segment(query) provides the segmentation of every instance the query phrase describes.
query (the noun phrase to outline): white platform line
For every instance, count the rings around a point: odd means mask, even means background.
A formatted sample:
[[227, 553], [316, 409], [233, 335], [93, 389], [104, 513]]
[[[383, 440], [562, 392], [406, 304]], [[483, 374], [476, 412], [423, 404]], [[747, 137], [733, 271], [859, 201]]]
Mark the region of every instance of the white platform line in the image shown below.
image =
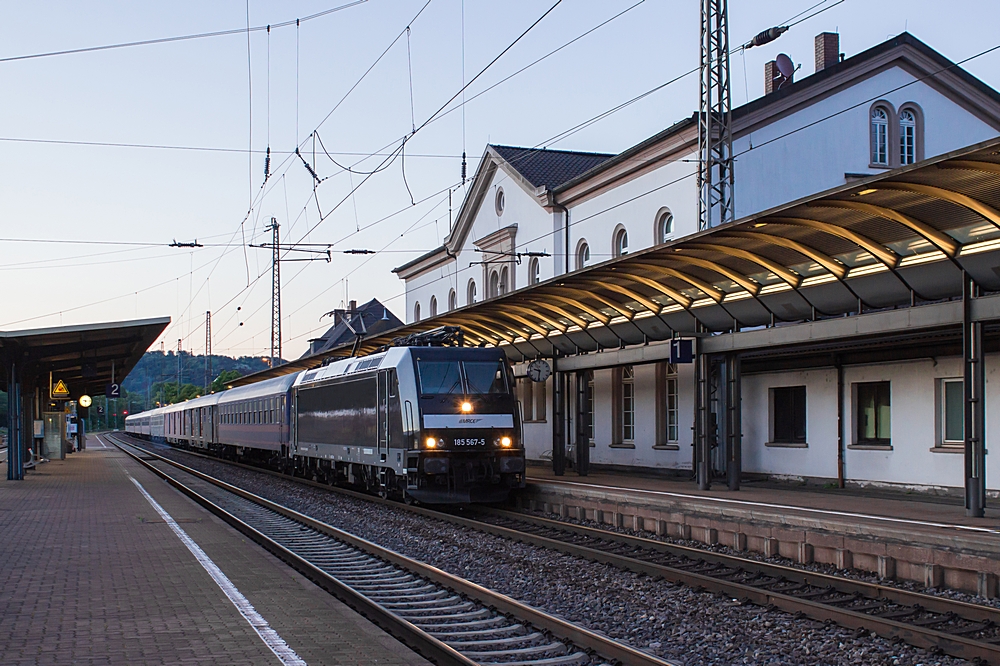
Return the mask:
[[137, 480], [129, 475], [130, 480], [134, 483], [142, 494], [203, 567], [267, 646], [283, 664], [290, 666], [306, 666], [306, 662], [297, 655], [280, 636], [255, 609], [245, 597], [219, 568], [176, 522], [154, 499]]
[[715, 497], [645, 489], [621, 487], [550, 479], [533, 479], [537, 483], [551, 483], [627, 493], [638, 493], [727, 504], [742, 505], [820, 514], [851, 518], [861, 518], [869, 520], [984, 533], [989, 534], [1000, 534], [1000, 530], [990, 528], [933, 522], [849, 512], [813, 508]]

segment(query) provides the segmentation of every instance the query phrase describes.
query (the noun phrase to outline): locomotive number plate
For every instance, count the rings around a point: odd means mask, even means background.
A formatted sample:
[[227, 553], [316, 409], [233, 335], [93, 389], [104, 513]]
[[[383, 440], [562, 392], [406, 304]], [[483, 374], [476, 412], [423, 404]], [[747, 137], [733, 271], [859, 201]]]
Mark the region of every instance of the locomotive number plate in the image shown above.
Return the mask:
[[454, 446], [485, 446], [486, 442], [486, 438], [454, 438]]

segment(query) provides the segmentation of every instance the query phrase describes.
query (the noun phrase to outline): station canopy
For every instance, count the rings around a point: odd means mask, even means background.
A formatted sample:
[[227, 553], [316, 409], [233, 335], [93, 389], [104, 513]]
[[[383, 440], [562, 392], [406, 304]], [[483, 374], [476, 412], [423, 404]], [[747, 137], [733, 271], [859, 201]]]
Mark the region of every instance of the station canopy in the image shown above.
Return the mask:
[[395, 338], [444, 326], [461, 326], [467, 345], [496, 345], [505, 348], [511, 360], [594, 351], [700, 333], [727, 332], [829, 318], [960, 298], [965, 273], [984, 291], [1000, 291], [1000, 138], [874, 176], [859, 178], [834, 189], [723, 225], [585, 268], [362, 340], [243, 378], [233, 383], [246, 383], [319, 365], [330, 359], [372, 352]]
[[120, 383], [135, 366], [148, 348], [159, 336], [170, 322], [170, 317], [100, 323], [14, 331], [0, 331], [0, 356], [3, 360], [0, 376], [7, 378], [13, 363], [18, 378], [23, 382], [33, 377], [35, 384], [48, 383], [48, 373], [52, 371], [53, 381], [61, 380], [68, 386], [73, 400], [84, 394], [103, 394], [106, 385], [115, 381]]

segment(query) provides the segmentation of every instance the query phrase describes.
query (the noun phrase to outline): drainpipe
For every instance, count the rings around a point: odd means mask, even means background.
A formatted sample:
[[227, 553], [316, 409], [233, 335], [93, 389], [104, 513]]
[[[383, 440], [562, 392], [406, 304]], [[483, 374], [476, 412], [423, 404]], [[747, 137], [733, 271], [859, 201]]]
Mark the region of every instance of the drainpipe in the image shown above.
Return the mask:
[[834, 363], [837, 373], [837, 420], [838, 434], [837, 439], [838, 443], [837, 454], [837, 471], [838, 487], [842, 489], [845, 488], [845, 460], [844, 415], [845, 400], [844, 399], [844, 374], [842, 362], [839, 355], [834, 355]]
[[569, 245], [570, 237], [569, 226], [570, 214], [568, 208], [561, 204], [552, 200], [552, 206], [562, 209], [564, 213], [564, 244], [565, 266], [564, 274], [568, 274], [570, 271], [570, 258]]

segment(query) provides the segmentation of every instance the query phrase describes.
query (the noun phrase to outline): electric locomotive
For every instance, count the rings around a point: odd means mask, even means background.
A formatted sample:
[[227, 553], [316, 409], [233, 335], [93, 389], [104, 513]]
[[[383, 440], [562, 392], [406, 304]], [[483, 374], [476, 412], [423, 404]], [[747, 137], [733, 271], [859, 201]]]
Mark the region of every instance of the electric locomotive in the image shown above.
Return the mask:
[[[162, 408], [163, 436], [169, 443], [206, 450], [227, 457], [266, 465], [328, 483], [358, 487], [386, 496], [429, 503], [502, 502], [512, 489], [525, 486], [525, 460], [520, 417], [510, 365], [501, 349], [462, 347], [460, 329], [447, 327], [396, 340], [375, 354], [341, 360], [317, 368]], [[127, 419], [126, 431], [155, 439], [159, 433], [148, 430], [144, 414]]]

